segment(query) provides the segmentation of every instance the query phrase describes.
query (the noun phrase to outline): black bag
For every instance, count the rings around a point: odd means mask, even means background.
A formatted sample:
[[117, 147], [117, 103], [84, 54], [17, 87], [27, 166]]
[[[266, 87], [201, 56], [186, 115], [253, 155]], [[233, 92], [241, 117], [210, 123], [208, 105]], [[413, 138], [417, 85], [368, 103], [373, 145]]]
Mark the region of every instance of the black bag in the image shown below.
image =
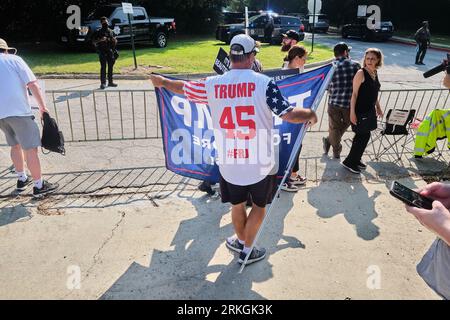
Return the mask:
[[49, 114], [45, 112], [42, 119], [43, 129], [41, 143], [42, 148], [46, 149], [52, 152], [56, 152], [65, 155], [64, 141], [64, 137], [62, 133], [59, 129], [55, 119], [51, 118]]

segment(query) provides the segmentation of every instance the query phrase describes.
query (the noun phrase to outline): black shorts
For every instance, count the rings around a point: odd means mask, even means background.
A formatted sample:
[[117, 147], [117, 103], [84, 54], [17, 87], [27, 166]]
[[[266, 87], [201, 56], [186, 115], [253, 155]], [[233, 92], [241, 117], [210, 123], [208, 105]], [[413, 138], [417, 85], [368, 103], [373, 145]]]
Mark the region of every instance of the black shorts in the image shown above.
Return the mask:
[[267, 204], [271, 203], [274, 196], [277, 190], [277, 179], [276, 175], [269, 175], [262, 180], [257, 183], [250, 185], [245, 186], [235, 185], [228, 182], [222, 177], [220, 177], [220, 182], [221, 198], [223, 203], [230, 202], [233, 206], [247, 201], [249, 194], [253, 202], [253, 203], [259, 207], [264, 208]]

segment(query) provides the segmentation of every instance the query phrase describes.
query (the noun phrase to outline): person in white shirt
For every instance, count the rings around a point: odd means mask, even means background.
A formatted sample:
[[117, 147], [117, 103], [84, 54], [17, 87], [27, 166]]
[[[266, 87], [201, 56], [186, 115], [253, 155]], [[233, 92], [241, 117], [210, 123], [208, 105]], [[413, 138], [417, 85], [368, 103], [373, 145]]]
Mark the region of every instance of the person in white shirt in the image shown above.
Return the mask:
[[[218, 163], [221, 176], [220, 186], [222, 202], [232, 202], [232, 220], [237, 236], [227, 239], [226, 245], [229, 249], [240, 253], [238, 262], [242, 264], [249, 252], [248, 264], [261, 260], [267, 255], [265, 249], [256, 247], [250, 252], [254, 239], [264, 217], [266, 204], [271, 202], [276, 190], [277, 160], [273, 151], [273, 113], [288, 122], [297, 123], [309, 122], [313, 124], [317, 122], [317, 116], [313, 110], [291, 106], [272, 79], [251, 69], [258, 49], [253, 38], [243, 34], [233, 37], [230, 47], [231, 70], [222, 75], [210, 77], [199, 81], [190, 81], [172, 80], [156, 75], [150, 76], [155, 88], [164, 87], [172, 92], [185, 95], [189, 100], [202, 104], [206, 104], [210, 107], [214, 133], [218, 154]], [[249, 193], [254, 205], [247, 217], [245, 204]]]
[[[11, 157], [18, 179], [16, 187], [18, 191], [24, 191], [34, 180], [33, 196], [37, 198], [55, 190], [59, 186], [50, 183], [42, 179], [41, 171], [41, 167], [38, 155], [38, 148], [41, 144], [39, 128], [35, 122], [28, 99], [28, 88], [36, 99], [38, 103], [41, 115], [48, 111], [35, 76], [23, 59], [16, 55], [17, 50], [8, 46], [5, 40], [0, 39], [0, 129], [4, 132], [8, 145], [11, 146]], [[31, 173], [32, 179], [25, 174], [24, 159], [26, 160], [27, 166]]]

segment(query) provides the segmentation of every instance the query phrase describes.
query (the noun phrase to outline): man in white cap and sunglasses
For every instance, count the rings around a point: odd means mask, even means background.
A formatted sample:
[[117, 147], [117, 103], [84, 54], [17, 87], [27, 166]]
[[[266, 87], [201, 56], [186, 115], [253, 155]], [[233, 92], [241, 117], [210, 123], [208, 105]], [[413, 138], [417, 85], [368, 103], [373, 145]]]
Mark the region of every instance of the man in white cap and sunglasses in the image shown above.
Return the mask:
[[[36, 199], [55, 190], [58, 186], [42, 179], [41, 171], [41, 167], [38, 155], [38, 148], [41, 144], [40, 133], [39, 129], [34, 119], [29, 102], [27, 88], [29, 89], [38, 102], [40, 114], [48, 112], [39, 86], [35, 76], [23, 59], [15, 55], [17, 50], [8, 46], [5, 40], [0, 39], [0, 128], [4, 133], [8, 144], [11, 148], [11, 158], [18, 178], [16, 187], [18, 191], [23, 191], [34, 181], [33, 195]], [[24, 164], [25, 160], [33, 178], [27, 176]]]
[[[266, 249], [255, 247], [250, 251], [257, 232], [264, 218], [266, 204], [271, 202], [277, 188], [277, 165], [278, 159], [273, 149], [273, 114], [291, 123], [317, 122], [316, 114], [312, 110], [291, 106], [272, 79], [251, 69], [258, 51], [255, 40], [243, 33], [232, 38], [230, 45], [231, 70], [222, 75], [210, 77], [196, 81], [171, 80], [157, 75], [151, 75], [151, 79], [155, 87], [164, 87], [172, 92], [185, 95], [190, 101], [202, 104], [207, 104], [210, 108], [218, 157], [218, 163], [221, 176], [220, 185], [222, 202], [230, 202], [232, 206], [232, 221], [237, 236], [226, 239], [226, 245], [230, 250], [240, 253], [238, 263], [243, 263], [247, 254], [250, 253], [247, 265], [261, 260], [266, 256]], [[250, 194], [253, 204], [248, 216], [246, 210], [246, 201]]]

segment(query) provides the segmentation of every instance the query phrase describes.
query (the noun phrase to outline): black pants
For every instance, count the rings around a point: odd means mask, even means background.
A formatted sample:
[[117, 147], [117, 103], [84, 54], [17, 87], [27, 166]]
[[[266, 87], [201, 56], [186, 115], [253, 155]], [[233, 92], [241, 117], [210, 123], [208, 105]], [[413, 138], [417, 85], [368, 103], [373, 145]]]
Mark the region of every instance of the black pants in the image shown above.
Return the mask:
[[371, 134], [370, 131], [366, 131], [368, 132], [356, 132], [352, 144], [350, 152], [346, 159], [344, 160], [346, 164], [353, 166], [357, 166], [360, 162], [363, 154], [365, 150], [370, 139]]
[[299, 170], [299, 161], [300, 163], [299, 158], [301, 152], [302, 146], [302, 145], [301, 145], [298, 152], [297, 152], [296, 156], [296, 160], [292, 169], [293, 172], [298, 172]]
[[101, 66], [100, 74], [101, 82], [102, 84], [106, 84], [106, 64], [108, 67], [108, 79], [109, 83], [113, 83], [113, 67], [115, 62], [111, 51], [107, 52], [100, 52], [99, 54], [99, 58]]
[[426, 42], [420, 42], [422, 43], [418, 43], [418, 48], [416, 56], [416, 63], [420, 63], [419, 62], [423, 63], [424, 58], [427, 51], [428, 45], [428, 43]]

